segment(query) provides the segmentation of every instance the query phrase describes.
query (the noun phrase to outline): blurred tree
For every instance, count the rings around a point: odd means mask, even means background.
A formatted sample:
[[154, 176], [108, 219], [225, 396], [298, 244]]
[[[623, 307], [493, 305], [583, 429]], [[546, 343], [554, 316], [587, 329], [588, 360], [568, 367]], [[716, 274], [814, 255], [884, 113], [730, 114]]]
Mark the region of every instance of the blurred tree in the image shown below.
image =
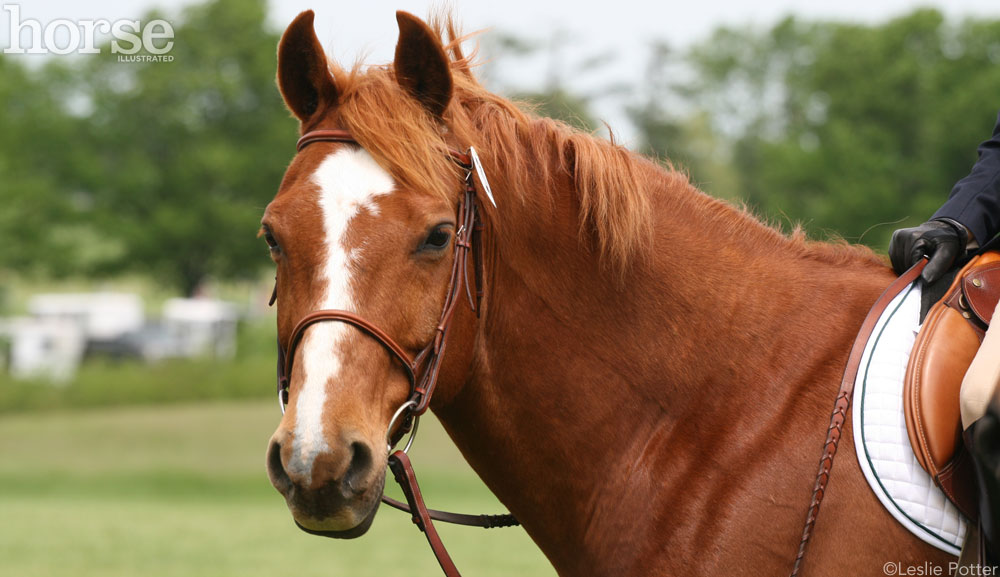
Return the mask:
[[172, 20], [175, 36], [171, 62], [121, 62], [106, 46], [99, 56], [56, 58], [37, 68], [29, 67], [9, 56], [0, 56], [0, 178], [4, 208], [0, 213], [0, 269], [22, 274], [36, 271], [51, 275], [71, 273], [108, 274], [126, 271], [150, 274], [159, 282], [192, 293], [206, 278], [256, 277], [267, 261], [254, 233], [264, 206], [274, 194], [293, 151], [296, 124], [289, 118], [274, 84], [276, 34], [266, 26], [266, 0], [213, 0], [186, 9], [179, 20]]
[[265, 0], [214, 0], [187, 8], [174, 28], [173, 62], [122, 63], [108, 50], [88, 61], [82, 76], [86, 98], [92, 108], [83, 140], [96, 151], [96, 167], [83, 175], [94, 199], [93, 214], [99, 230], [120, 244], [121, 252], [103, 263], [103, 271], [139, 270], [191, 294], [207, 277], [257, 277], [264, 262], [262, 246], [254, 237], [263, 208], [275, 192], [293, 151], [297, 125], [291, 121], [274, 83], [277, 36], [266, 24]]
[[[920, 10], [878, 26], [785, 19], [768, 31], [723, 28], [685, 54], [680, 68], [668, 61], [658, 64], [669, 80], [632, 114], [649, 147], [662, 153], [688, 158], [696, 181], [708, 158], [731, 159], [738, 183], [737, 194], [771, 217], [779, 215], [801, 222], [814, 233], [833, 233], [883, 249], [893, 228], [925, 220], [946, 197], [953, 183], [967, 173], [974, 161], [976, 144], [988, 137], [1000, 105], [1000, 21], [968, 21], [951, 25], [935, 10]], [[711, 133], [717, 135], [709, 152], [691, 150], [690, 119], [707, 118]], [[670, 115], [650, 103], [672, 101], [681, 112]], [[892, 223], [867, 233], [868, 228], [880, 223]]]
[[686, 100], [684, 77], [690, 75], [683, 54], [675, 51], [666, 43], [654, 43], [643, 84], [639, 88], [642, 95], [639, 102], [627, 108], [628, 115], [640, 132], [639, 150], [688, 173], [694, 183], [706, 192], [722, 197], [735, 198], [737, 185], [736, 176], [727, 151], [720, 140], [722, 136], [713, 126], [713, 119], [705, 109], [693, 109]]
[[59, 145], [73, 139], [82, 129], [82, 120], [69, 114], [59, 97], [67, 88], [67, 70], [52, 62], [40, 69], [30, 69], [12, 56], [0, 55], [0, 118], [0, 226], [0, 271], [36, 274], [60, 275], [73, 271], [81, 256], [79, 236], [86, 236], [86, 229], [81, 226], [79, 218], [86, 194], [75, 184], [77, 171], [90, 162], [90, 151]]
[[588, 102], [585, 98], [574, 95], [559, 87], [546, 91], [524, 92], [515, 92], [509, 96], [514, 99], [528, 104], [533, 112], [540, 115], [556, 119], [588, 132], [596, 129], [598, 125], [590, 113]]
[[[556, 119], [587, 132], [594, 132], [600, 125], [590, 111], [592, 103], [598, 99], [621, 93], [625, 89], [618, 85], [600, 85], [595, 89], [579, 91], [578, 86], [580, 79], [601, 71], [616, 58], [613, 53], [601, 52], [576, 59], [571, 63], [565, 62], [564, 55], [565, 47], [575, 38], [564, 30], [557, 30], [545, 41], [524, 38], [508, 33], [500, 33], [488, 36], [485, 40], [486, 50], [491, 56], [484, 64], [482, 72], [494, 89], [517, 101], [524, 103], [536, 114]], [[521, 85], [510, 85], [499, 81], [500, 70], [512, 65], [521, 73], [525, 67], [517, 64], [532, 60], [536, 64], [544, 60], [545, 80], [542, 88], [526, 88]], [[571, 76], [577, 86], [571, 91], [566, 80], [567, 75]]]

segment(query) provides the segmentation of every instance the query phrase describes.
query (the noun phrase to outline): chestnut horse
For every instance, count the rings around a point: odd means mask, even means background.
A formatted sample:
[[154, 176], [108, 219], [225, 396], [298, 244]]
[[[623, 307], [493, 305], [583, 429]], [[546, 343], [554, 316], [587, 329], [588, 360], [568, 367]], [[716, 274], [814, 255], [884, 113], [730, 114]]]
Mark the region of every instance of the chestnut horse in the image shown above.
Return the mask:
[[[379, 326], [412, 356], [433, 339], [453, 264], [457, 209], [465, 172], [449, 158], [448, 150], [476, 147], [493, 188], [496, 207], [480, 193], [485, 294], [479, 316], [461, 301], [431, 407], [474, 470], [516, 517], [561, 575], [782, 575], [791, 569], [800, 539], [830, 412], [853, 339], [870, 305], [895, 277], [882, 259], [864, 247], [806, 241], [801, 233], [785, 236], [742, 211], [698, 191], [683, 174], [555, 121], [535, 117], [478, 84], [452, 24], [432, 26], [406, 13], [397, 13], [400, 32], [394, 63], [349, 71], [328, 62], [313, 30], [313, 12], [304, 12], [289, 26], [278, 47], [278, 84], [287, 105], [306, 131], [346, 129], [358, 143], [315, 142], [296, 155], [263, 218], [261, 227], [277, 266], [278, 336], [286, 345], [299, 319], [317, 308], [352, 311]], [[329, 322], [310, 325], [294, 352], [287, 410], [269, 444], [268, 473], [300, 527], [319, 534], [351, 538], [365, 533], [375, 515], [385, 481], [386, 429], [411, 389], [406, 375], [384, 347], [349, 324]], [[881, 575], [886, 562], [944, 564], [951, 558], [909, 534], [881, 508], [851, 456], [841, 456], [801, 573], [808, 576]]]

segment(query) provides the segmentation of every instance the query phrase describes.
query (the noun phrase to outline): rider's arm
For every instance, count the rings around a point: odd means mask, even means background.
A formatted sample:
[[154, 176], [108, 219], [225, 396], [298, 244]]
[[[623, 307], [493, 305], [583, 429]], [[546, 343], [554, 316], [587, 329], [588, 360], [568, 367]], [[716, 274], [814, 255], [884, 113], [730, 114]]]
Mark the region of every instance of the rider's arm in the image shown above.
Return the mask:
[[978, 148], [979, 158], [969, 175], [957, 182], [943, 206], [935, 213], [932, 219], [950, 219], [965, 226], [970, 233], [970, 242], [973, 238], [984, 245], [1000, 231], [1000, 115], [997, 124], [990, 139], [982, 143]]
[[901, 229], [894, 232], [889, 249], [889, 253], [894, 269], [901, 274], [925, 255], [931, 258], [922, 275], [928, 281], [939, 279], [968, 248], [975, 248], [993, 238], [1000, 230], [1000, 114], [991, 138], [978, 146], [979, 158], [969, 175], [957, 182], [948, 199], [929, 221], [917, 227]]

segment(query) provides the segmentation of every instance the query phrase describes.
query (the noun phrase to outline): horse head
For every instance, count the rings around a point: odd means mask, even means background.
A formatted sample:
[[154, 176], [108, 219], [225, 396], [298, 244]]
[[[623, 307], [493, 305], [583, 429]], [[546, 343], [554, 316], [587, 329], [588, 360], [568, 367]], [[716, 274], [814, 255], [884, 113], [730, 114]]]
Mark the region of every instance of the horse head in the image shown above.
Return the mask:
[[[326, 130], [352, 131], [346, 141], [319, 141], [300, 148], [262, 220], [262, 232], [277, 268], [278, 338], [289, 357], [287, 409], [267, 448], [267, 468], [272, 485], [284, 496], [294, 519], [304, 531], [346, 539], [362, 535], [372, 523], [383, 490], [388, 449], [387, 432], [395, 414], [408, 401], [414, 375], [404, 364], [435, 341], [456, 258], [455, 243], [462, 233], [457, 217], [465, 170], [450, 159], [445, 114], [453, 92], [451, 65], [439, 38], [424, 22], [406, 13], [397, 13], [400, 34], [393, 65], [348, 73], [329, 64], [313, 29], [313, 12], [302, 12], [284, 33], [278, 48], [278, 85], [303, 134]], [[392, 354], [391, 346], [346, 322], [316, 322], [296, 331], [301, 319], [317, 310], [336, 310], [355, 315], [384, 332], [403, 354]], [[350, 110], [376, 110], [385, 125], [356, 131]], [[384, 160], [394, 155], [410, 157], [410, 171], [397, 168]], [[467, 354], [450, 355], [449, 365], [469, 365]], [[369, 136], [372, 132], [390, 136], [382, 140]]]

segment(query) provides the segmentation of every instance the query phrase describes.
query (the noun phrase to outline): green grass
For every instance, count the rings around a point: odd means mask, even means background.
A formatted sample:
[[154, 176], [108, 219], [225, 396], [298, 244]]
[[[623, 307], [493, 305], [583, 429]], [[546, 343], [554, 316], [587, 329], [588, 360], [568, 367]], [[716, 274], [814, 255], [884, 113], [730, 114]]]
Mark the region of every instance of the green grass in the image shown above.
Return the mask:
[[[405, 514], [383, 507], [368, 535], [352, 541], [338, 541], [306, 535], [295, 528], [281, 497], [269, 486], [264, 469], [264, 448], [280, 417], [274, 401], [236, 401], [68, 411], [23, 412], [0, 417], [0, 576], [268, 576], [430, 576], [440, 571], [423, 537]], [[464, 462], [436, 422], [426, 418], [412, 454], [429, 506], [471, 512], [500, 512], [502, 508]], [[518, 575], [553, 575], [551, 567], [521, 528], [494, 530], [438, 526], [460, 570], [469, 576]]]
[[274, 360], [263, 357], [256, 357], [234, 362], [222, 362], [209, 359], [179, 359], [148, 365], [135, 361], [112, 361], [104, 359], [89, 360], [82, 365], [71, 382], [66, 384], [55, 384], [43, 381], [21, 381], [12, 379], [8, 374], [0, 375], [0, 413], [6, 413], [40, 409], [113, 406], [186, 402], [213, 399], [274, 398]]

